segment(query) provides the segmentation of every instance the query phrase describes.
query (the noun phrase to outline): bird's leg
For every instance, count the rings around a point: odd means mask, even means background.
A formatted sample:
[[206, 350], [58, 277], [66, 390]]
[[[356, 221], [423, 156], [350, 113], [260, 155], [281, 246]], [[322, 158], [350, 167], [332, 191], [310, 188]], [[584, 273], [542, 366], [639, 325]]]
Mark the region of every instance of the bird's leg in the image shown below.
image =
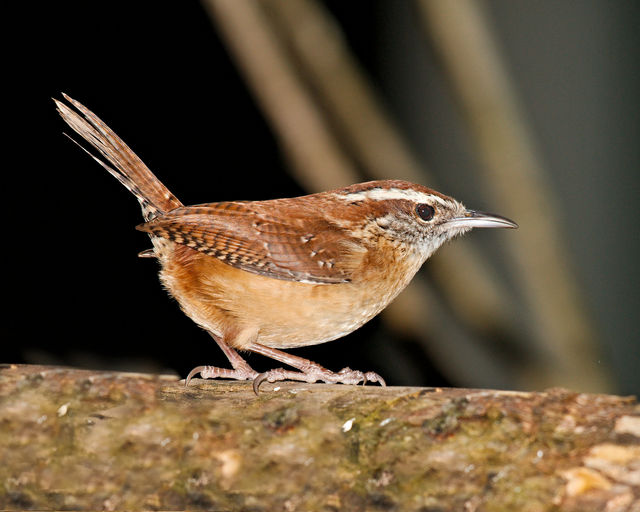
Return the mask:
[[192, 378], [198, 374], [204, 379], [215, 378], [219, 378], [239, 380], [254, 380], [260, 375], [256, 371], [252, 369], [246, 361], [231, 347], [220, 338], [209, 333], [216, 342], [228, 359], [233, 369], [222, 368], [211, 366], [200, 366], [196, 367], [190, 372], [185, 380], [185, 386], [187, 386]]
[[248, 350], [276, 360], [300, 370], [299, 372], [287, 370], [281, 368], [268, 371], [257, 375], [252, 386], [257, 395], [260, 386], [264, 381], [273, 382], [284, 380], [292, 380], [312, 383], [318, 381], [329, 383], [356, 384], [370, 382], [377, 382], [384, 386], [385, 382], [381, 376], [374, 372], [363, 372], [346, 368], [337, 372], [333, 372], [312, 361], [275, 349], [254, 342]]

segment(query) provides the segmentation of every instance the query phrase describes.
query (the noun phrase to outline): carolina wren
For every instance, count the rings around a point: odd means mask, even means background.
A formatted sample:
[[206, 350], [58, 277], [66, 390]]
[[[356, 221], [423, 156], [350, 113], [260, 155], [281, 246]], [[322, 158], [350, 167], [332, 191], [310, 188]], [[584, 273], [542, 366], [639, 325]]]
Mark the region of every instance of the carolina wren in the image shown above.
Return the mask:
[[[344, 369], [336, 373], [310, 361], [279, 350], [328, 342], [352, 332], [380, 312], [403, 290], [427, 258], [445, 242], [476, 227], [518, 227], [511, 219], [467, 209], [459, 201], [424, 186], [397, 180], [374, 181], [300, 197], [255, 201], [233, 201], [184, 206], [109, 127], [82, 104], [64, 95], [75, 110], [55, 99], [59, 113], [72, 129], [94, 147], [107, 162], [91, 155], [138, 199], [145, 222], [136, 228], [149, 234], [153, 248], [140, 254], [160, 260], [160, 279], [167, 291], [177, 300], [185, 314], [211, 335], [230, 361], [232, 369], [200, 365], [189, 373], [186, 383], [198, 373], [204, 378], [253, 379], [255, 392], [263, 381], [289, 380], [353, 384], [371, 382], [386, 383], [377, 373]], [[299, 370], [295, 371], [281, 368], [259, 374], [239, 355], [238, 350], [259, 353]]]

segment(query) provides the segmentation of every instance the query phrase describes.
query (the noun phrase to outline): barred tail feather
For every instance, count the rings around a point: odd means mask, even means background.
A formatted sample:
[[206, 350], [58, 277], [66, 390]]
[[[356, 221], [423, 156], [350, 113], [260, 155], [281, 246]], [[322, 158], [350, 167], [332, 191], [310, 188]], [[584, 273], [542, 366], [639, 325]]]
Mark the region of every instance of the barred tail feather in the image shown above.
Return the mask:
[[65, 122], [79, 135], [98, 151], [108, 162], [102, 160], [83, 148], [91, 156], [131, 192], [135, 195], [141, 205], [145, 221], [151, 220], [157, 216], [183, 205], [158, 179], [132, 150], [103, 122], [93, 112], [63, 93], [64, 98], [76, 108], [78, 113], [62, 102], [54, 99], [59, 113]]

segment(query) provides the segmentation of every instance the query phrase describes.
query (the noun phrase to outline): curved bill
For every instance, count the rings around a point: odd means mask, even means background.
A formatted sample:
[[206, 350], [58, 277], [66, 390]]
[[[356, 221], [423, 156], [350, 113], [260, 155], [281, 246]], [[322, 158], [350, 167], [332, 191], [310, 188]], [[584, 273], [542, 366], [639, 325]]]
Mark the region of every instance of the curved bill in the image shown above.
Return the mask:
[[460, 217], [454, 218], [446, 222], [447, 226], [456, 227], [481, 228], [518, 228], [517, 224], [511, 220], [502, 216], [473, 210], [467, 210], [464, 217]]

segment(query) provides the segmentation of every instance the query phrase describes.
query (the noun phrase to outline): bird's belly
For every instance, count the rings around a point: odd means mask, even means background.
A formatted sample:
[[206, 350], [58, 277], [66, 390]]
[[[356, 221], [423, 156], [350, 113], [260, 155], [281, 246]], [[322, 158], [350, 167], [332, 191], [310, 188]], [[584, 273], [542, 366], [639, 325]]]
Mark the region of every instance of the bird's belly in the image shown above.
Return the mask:
[[[397, 286], [374, 285], [370, 282], [329, 284], [313, 284], [281, 280], [251, 273], [231, 267], [214, 258], [196, 253], [189, 265], [177, 265], [165, 264], [161, 277], [165, 285], [181, 305], [186, 314], [197, 323], [237, 348], [247, 348], [235, 343], [227, 333], [250, 329], [257, 329], [257, 342], [275, 348], [289, 348], [323, 343], [346, 335], [361, 326], [382, 310], [398, 294]], [[186, 278], [185, 272], [189, 272], [191, 279]]]
[[288, 348], [323, 343], [343, 336], [358, 328], [378, 313], [388, 301], [381, 303], [380, 298], [363, 292], [351, 283], [331, 284], [313, 284], [279, 280], [232, 268], [233, 272], [214, 275], [211, 295], [219, 308], [229, 312], [242, 326], [255, 326], [258, 330], [257, 342], [275, 348]]
[[268, 346], [279, 348], [295, 347], [322, 343], [342, 337], [360, 327], [383, 309], [387, 302], [360, 292], [352, 283], [319, 285], [291, 282], [286, 282], [287, 286], [278, 288], [279, 293], [265, 301], [263, 305], [259, 306], [260, 311], [253, 310], [249, 315], [257, 317], [261, 315], [261, 323], [258, 341]]

